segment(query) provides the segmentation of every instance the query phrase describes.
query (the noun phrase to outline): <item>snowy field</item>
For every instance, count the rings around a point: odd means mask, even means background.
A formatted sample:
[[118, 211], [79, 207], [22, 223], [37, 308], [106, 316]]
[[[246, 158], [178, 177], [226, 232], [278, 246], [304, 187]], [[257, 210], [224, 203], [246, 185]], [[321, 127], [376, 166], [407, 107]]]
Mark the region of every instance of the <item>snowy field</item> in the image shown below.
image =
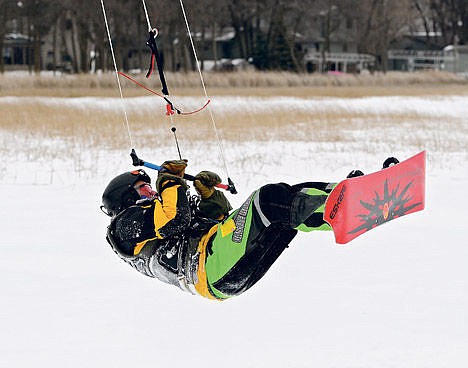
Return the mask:
[[[262, 280], [242, 296], [220, 303], [193, 296], [137, 273], [115, 256], [105, 241], [105, 230], [109, 219], [99, 211], [101, 193], [108, 181], [122, 171], [131, 169], [127, 150], [80, 152], [80, 171], [75, 171], [77, 153], [47, 161], [17, 153], [39, 143], [27, 137], [12, 137], [9, 132], [0, 130], [3, 141], [12, 145], [4, 148], [0, 173], [0, 221], [3, 233], [0, 282], [2, 327], [0, 334], [0, 367], [250, 367], [254, 368], [313, 367], [431, 368], [468, 366], [468, 223], [466, 191], [468, 184], [468, 96], [405, 98], [396, 96], [355, 99], [288, 99], [286, 106], [314, 114], [323, 109], [342, 109], [376, 116], [376, 120], [410, 111], [422, 125], [401, 124], [383, 132], [356, 129], [349, 132], [348, 142], [322, 142], [284, 141], [278, 133], [265, 143], [256, 141], [226, 142], [229, 174], [234, 180], [240, 193], [229, 198], [236, 207], [258, 186], [268, 182], [285, 181], [291, 183], [309, 180], [337, 181], [355, 167], [369, 173], [379, 168], [389, 154], [404, 160], [422, 150], [428, 150], [426, 210], [390, 222], [344, 246], [335, 245], [332, 233], [300, 234]], [[222, 165], [206, 155], [206, 145], [201, 142], [182, 143], [182, 150], [189, 159], [188, 172], [194, 174], [204, 168], [224, 174]], [[220, 98], [211, 106], [216, 113], [254, 106], [285, 106], [279, 99]], [[117, 108], [114, 99], [39, 99], [39, 103], [100, 110]], [[156, 163], [176, 157], [165, 157], [169, 146], [174, 154], [173, 141], [154, 149], [142, 148], [143, 158]], [[17, 98], [3, 97], [0, 102], [21, 108], [27, 102]], [[63, 150], [68, 142], [51, 140], [42, 143]], [[145, 98], [129, 100], [129, 106], [145, 106]]]

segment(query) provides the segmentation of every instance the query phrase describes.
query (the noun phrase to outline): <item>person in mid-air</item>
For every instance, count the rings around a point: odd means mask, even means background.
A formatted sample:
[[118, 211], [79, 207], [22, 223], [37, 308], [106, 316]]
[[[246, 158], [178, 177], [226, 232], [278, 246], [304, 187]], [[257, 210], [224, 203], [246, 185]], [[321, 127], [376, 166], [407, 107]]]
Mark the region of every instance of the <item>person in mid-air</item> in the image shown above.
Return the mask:
[[[191, 196], [186, 182], [183, 178], [187, 160], [164, 161], [153, 190], [150, 177], [141, 169], [121, 174], [109, 183], [102, 196], [103, 204], [102, 208], [112, 219], [107, 232], [107, 239], [118, 256], [142, 273], [181, 288], [186, 291], [212, 299], [223, 300], [240, 294], [255, 284], [267, 271], [296, 235], [298, 231], [332, 230], [323, 218], [324, 205], [329, 194], [336, 184], [323, 182], [308, 182], [292, 185], [284, 183], [268, 184], [254, 191], [239, 208], [234, 211], [223, 193], [214, 187], [222, 181], [218, 175], [209, 171], [203, 171], [196, 175], [193, 183], [198, 195]], [[351, 176], [363, 175], [361, 172], [351, 172]]]

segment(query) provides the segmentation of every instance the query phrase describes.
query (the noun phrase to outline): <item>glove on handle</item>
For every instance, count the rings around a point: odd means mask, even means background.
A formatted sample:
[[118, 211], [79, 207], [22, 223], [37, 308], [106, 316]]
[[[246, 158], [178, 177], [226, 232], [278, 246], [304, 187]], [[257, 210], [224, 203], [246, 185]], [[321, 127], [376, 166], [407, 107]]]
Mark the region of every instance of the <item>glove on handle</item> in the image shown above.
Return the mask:
[[188, 160], [184, 159], [182, 160], [172, 160], [166, 161], [161, 165], [162, 169], [160, 172], [166, 172], [176, 176], [183, 177]]
[[202, 171], [195, 176], [194, 186], [198, 194], [204, 199], [210, 198], [213, 194], [215, 190], [214, 186], [221, 183], [221, 179], [216, 173], [208, 171]]
[[216, 185], [221, 183], [221, 179], [216, 173], [208, 171], [202, 171], [196, 175], [195, 179], [200, 181], [203, 185], [210, 187], [214, 187]]

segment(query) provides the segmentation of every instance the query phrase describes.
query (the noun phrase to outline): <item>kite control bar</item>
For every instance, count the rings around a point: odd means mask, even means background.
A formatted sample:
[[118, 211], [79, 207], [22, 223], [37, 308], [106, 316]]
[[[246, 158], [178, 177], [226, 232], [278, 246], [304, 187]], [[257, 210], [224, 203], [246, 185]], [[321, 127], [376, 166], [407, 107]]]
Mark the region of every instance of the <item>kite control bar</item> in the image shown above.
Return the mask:
[[[130, 155], [132, 159], [132, 164], [135, 166], [142, 166], [155, 170], [159, 171], [163, 168], [161, 166], [145, 161], [139, 158], [136, 153], [134, 149], [133, 148], [130, 154]], [[225, 184], [221, 183], [214, 186], [228, 191], [233, 194], [237, 194], [237, 191], [234, 184], [230, 178], [228, 178], [228, 184]], [[187, 174], [184, 174], [183, 178], [190, 181], [194, 181], [195, 177], [191, 175]]]

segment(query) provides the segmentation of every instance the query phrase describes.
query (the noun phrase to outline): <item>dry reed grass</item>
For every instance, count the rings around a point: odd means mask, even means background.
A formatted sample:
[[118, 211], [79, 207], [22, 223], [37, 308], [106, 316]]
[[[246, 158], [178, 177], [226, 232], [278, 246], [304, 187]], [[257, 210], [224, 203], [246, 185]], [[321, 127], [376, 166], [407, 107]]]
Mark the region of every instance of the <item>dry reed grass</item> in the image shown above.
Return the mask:
[[[311, 95], [349, 97], [376, 95], [404, 94], [408, 95], [429, 94], [443, 90], [449, 93], [466, 93], [468, 83], [468, 79], [450, 73], [440, 72], [429, 72], [407, 73], [396, 72], [354, 75], [350, 74], [336, 75], [308, 74], [299, 74], [280, 72], [238, 72], [234, 73], [205, 73], [205, 83], [211, 95], [293, 95], [298, 96]], [[65, 97], [90, 96], [114, 96], [118, 94], [115, 73], [76, 75], [43, 75], [39, 76], [13, 73], [6, 73], [0, 76], [0, 96], [30, 96], [35, 95]], [[200, 81], [198, 73], [167, 73], [166, 77], [171, 93], [178, 95], [190, 95], [202, 93]], [[121, 77], [120, 79], [126, 96], [148, 95], [148, 92], [136, 86], [131, 82]], [[141, 74], [133, 77], [158, 92], [160, 88], [159, 78], [154, 77], [147, 79]]]
[[[398, 146], [402, 144], [400, 136], [393, 138], [394, 129], [408, 129], [407, 144], [419, 147], [426, 147], [429, 143], [439, 150], [442, 143], [448, 152], [464, 149], [465, 140], [455, 141], [451, 132], [456, 129], [464, 137], [468, 136], [468, 127], [461, 121], [451, 121], [449, 126], [438, 125], [429, 119], [409, 113], [402, 113], [380, 116], [363, 113], [339, 111], [317, 111], [312, 114], [303, 111], [267, 112], [250, 111], [216, 114], [215, 121], [223, 141], [232, 144], [248, 141], [256, 141], [260, 144], [277, 141], [318, 142], [352, 142], [360, 135], [373, 142]], [[29, 155], [37, 157], [53, 157], [57, 155], [67, 155], [73, 152], [91, 149], [117, 150], [130, 146], [125, 120], [121, 111], [100, 111], [34, 104], [19, 105], [0, 102], [0, 110], [2, 114], [0, 125], [1, 137], [3, 141], [0, 150], [10, 150], [12, 146], [12, 136], [17, 150], [27, 150]], [[194, 144], [202, 142], [212, 142], [216, 140], [209, 115], [206, 111], [192, 116], [176, 116], [172, 123], [163, 115], [130, 111], [128, 115], [132, 140], [142, 147], [152, 147], [160, 145], [173, 145], [173, 137], [170, 128], [174, 123], [178, 130], [178, 137], [182, 144]], [[61, 148], [60, 153], [56, 152], [57, 146]]]
[[[222, 140], [231, 151], [244, 142], [255, 142], [266, 146], [280, 142], [308, 142], [317, 150], [342, 149], [343, 145], [372, 153], [381, 151], [384, 146], [390, 152], [408, 146], [411, 150], [426, 149], [439, 153], [465, 152], [468, 134], [468, 125], [460, 120], [438, 123], [431, 119], [403, 112], [381, 116], [355, 112], [338, 111], [295, 111], [273, 112], [257, 111], [253, 108], [248, 110], [229, 113], [216, 113], [215, 120]], [[13, 157], [19, 162], [39, 162], [46, 166], [55, 160], [69, 159], [74, 165], [74, 172], [85, 172], [93, 169], [88, 167], [93, 161], [89, 156], [125, 150], [131, 146], [144, 147], [169, 147], [172, 153], [174, 142], [170, 128], [173, 124], [162, 113], [130, 110], [128, 116], [133, 143], [130, 144], [122, 110], [89, 110], [76, 107], [46, 104], [32, 100], [22, 104], [0, 99], [0, 154], [4, 157]], [[219, 95], [239, 94], [264, 96], [288, 95], [301, 97], [314, 95], [321, 96], [357, 97], [372, 95], [467, 95], [466, 83], [443, 74], [432, 85], [428, 82], [434, 76], [426, 76], [423, 84], [413, 84], [382, 86], [382, 79], [374, 80], [375, 85], [313, 87], [301, 86], [285, 88], [274, 84], [273, 76], [263, 76], [264, 80], [245, 82], [257, 87], [241, 88], [219, 88]], [[0, 76], [1, 95], [24, 95], [23, 87], [32, 95], [61, 96], [117, 96], [112, 75], [102, 76], [96, 81], [93, 76], [64, 76], [59, 79], [49, 78], [44, 80], [21, 78], [14, 85], [15, 79], [8, 75]], [[198, 150], [215, 146], [216, 139], [207, 110], [198, 114], [187, 116], [175, 116], [174, 123], [178, 129], [178, 137], [182, 147]], [[125, 95], [131, 95], [128, 90], [141, 92], [132, 85], [124, 85]], [[236, 84], [235, 80], [225, 81], [232, 75], [224, 76], [224, 81], [216, 81], [218, 87], [223, 83]], [[4, 161], [0, 167], [0, 176], [7, 171]], [[272, 86], [264, 87], [270, 77]], [[453, 131], [459, 132], [461, 139], [457, 139]], [[401, 130], [409, 133], [402, 136]], [[301, 82], [293, 78], [294, 84]]]

